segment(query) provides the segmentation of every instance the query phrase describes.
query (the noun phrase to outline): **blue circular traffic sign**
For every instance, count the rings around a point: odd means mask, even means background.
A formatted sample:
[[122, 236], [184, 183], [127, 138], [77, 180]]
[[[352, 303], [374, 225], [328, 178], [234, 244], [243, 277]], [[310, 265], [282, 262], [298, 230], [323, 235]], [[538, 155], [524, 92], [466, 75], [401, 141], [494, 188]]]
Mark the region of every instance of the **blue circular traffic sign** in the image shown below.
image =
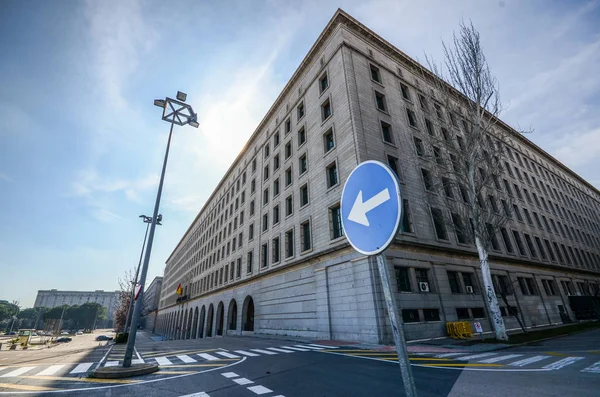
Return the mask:
[[349, 242], [357, 251], [366, 255], [375, 255], [386, 249], [392, 241], [397, 232], [402, 214], [402, 203], [399, 184], [396, 176], [390, 168], [382, 162], [371, 160], [359, 164], [351, 173], [347, 179], [342, 194], [341, 203], [342, 223], [345, 234]]

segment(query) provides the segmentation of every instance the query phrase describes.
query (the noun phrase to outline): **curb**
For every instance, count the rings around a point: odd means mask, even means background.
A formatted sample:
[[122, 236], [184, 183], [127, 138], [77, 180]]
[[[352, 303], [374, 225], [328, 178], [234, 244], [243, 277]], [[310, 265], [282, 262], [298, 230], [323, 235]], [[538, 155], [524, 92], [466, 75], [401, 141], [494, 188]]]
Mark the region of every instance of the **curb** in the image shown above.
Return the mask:
[[120, 367], [102, 367], [95, 370], [89, 375], [90, 378], [107, 379], [118, 379], [142, 375], [153, 373], [158, 371], [160, 367], [156, 364], [152, 364], [146, 363], [144, 364], [134, 365], [130, 367], [126, 368]]

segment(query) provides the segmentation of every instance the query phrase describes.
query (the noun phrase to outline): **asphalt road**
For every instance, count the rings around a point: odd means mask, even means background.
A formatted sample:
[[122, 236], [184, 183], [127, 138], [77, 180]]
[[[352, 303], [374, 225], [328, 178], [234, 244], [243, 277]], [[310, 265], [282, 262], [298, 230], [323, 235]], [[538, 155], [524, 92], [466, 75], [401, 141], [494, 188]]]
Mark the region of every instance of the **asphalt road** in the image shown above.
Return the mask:
[[[90, 379], [87, 372], [99, 365], [121, 365], [124, 346], [98, 347], [84, 352], [74, 348], [50, 349], [41, 357], [32, 357], [28, 362], [21, 354], [16, 364], [12, 359], [0, 361], [0, 395], [76, 396], [193, 397], [244, 396], [288, 397], [301, 396], [403, 396], [404, 392], [396, 357], [393, 351], [351, 346], [326, 346], [327, 342], [292, 339], [274, 339], [255, 337], [231, 337], [178, 341], [155, 341], [142, 332], [138, 336], [136, 357], [147, 362], [159, 362], [161, 371], [147, 376], [117, 381]], [[513, 348], [495, 352], [478, 354], [471, 352], [441, 353], [435, 350], [411, 355], [411, 361], [419, 396], [598, 396], [600, 388], [600, 350], [600, 330], [541, 343], [536, 346]], [[45, 356], [52, 350], [63, 355]], [[15, 352], [2, 352], [1, 359]], [[88, 370], [81, 372], [81, 366], [89, 365]], [[72, 373], [79, 366], [80, 372]]]

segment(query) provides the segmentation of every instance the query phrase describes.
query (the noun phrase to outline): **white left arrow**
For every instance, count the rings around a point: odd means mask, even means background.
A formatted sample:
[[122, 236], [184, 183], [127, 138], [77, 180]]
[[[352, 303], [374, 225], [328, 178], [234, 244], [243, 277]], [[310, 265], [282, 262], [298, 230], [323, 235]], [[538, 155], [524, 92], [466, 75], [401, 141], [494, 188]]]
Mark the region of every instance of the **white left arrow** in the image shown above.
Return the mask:
[[370, 211], [389, 200], [390, 198], [389, 190], [386, 188], [368, 200], [363, 203], [363, 198], [362, 189], [359, 193], [352, 207], [348, 216], [348, 220], [361, 224], [365, 226], [370, 226], [370, 224], [366, 214]]

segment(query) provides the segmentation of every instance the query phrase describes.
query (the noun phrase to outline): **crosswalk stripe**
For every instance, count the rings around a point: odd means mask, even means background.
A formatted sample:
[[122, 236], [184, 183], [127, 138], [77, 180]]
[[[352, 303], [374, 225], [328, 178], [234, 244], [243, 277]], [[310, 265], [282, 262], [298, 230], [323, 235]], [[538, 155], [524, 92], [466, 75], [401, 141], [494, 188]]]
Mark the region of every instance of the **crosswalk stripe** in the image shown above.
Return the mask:
[[88, 371], [89, 369], [93, 364], [94, 363], [80, 363], [82, 364], [78, 364], [70, 373], [71, 374], [75, 374], [84, 373]]
[[155, 357], [154, 359], [156, 360], [157, 364], [163, 366], [172, 365], [172, 362], [166, 357]]
[[214, 353], [222, 356], [228, 358], [239, 358], [239, 356], [234, 355], [230, 353], [221, 351], [215, 351]]
[[236, 379], [232, 379], [232, 381], [240, 385], [244, 385], [249, 384], [255, 383], [254, 382], [246, 378], [238, 378]]
[[219, 360], [219, 358], [209, 354], [205, 353], [198, 353], [197, 355], [205, 359], [206, 360], [210, 361]]
[[104, 366], [107, 367], [117, 366], [119, 365], [119, 361], [107, 361]]
[[304, 352], [309, 351], [308, 349], [304, 349], [295, 347], [287, 346], [282, 346], [283, 348], [291, 350]]
[[316, 344], [306, 344], [309, 346], [324, 348], [329, 349], [336, 349], [339, 347], [333, 346], [328, 346]]
[[21, 375], [37, 367], [34, 367], [36, 366], [32, 367], [22, 367], [2, 375], [0, 377], [12, 377]]
[[270, 347], [266, 348], [277, 352], [286, 353], [294, 353], [294, 351], [287, 350], [278, 348]]
[[568, 357], [547, 365], [542, 368], [547, 369], [557, 370], [581, 360], [585, 358], [583, 357]]
[[53, 375], [56, 373], [66, 365], [53, 365], [49, 367], [37, 374], [39, 376], [46, 376]]
[[464, 353], [445, 353], [443, 354], [435, 355], [436, 358], [445, 358], [454, 357], [466, 354]]
[[269, 355], [276, 355], [277, 353], [265, 350], [259, 349], [249, 349], [251, 350], [255, 352], [256, 352]]
[[497, 353], [482, 353], [480, 354], [470, 355], [461, 357], [457, 357], [456, 360], [467, 361], [473, 360], [499, 354]]
[[511, 359], [523, 356], [523, 354], [511, 354], [509, 355], [501, 356], [497, 357], [493, 357], [488, 359], [479, 361], [481, 363], [494, 363]]
[[192, 358], [187, 355], [177, 355], [176, 357], [178, 358], [185, 363], [194, 363], [198, 361]]
[[592, 365], [582, 370], [581, 372], [592, 373], [600, 373], [600, 360]]
[[261, 385], [255, 385], [257, 386], [248, 387], [248, 389], [258, 395], [260, 395], [270, 393], [273, 391]]
[[535, 356], [531, 357], [508, 364], [508, 365], [520, 367], [540, 361], [551, 357], [549, 356], [545, 356], [541, 355], [543, 356]]
[[131, 363], [134, 364], [143, 364], [145, 363], [143, 359], [132, 359]]
[[231, 378], [238, 377], [239, 375], [233, 372], [225, 372], [227, 373], [222, 373], [220, 374], [226, 378]]
[[236, 350], [235, 352], [239, 354], [241, 354], [250, 357], [255, 357], [260, 355], [253, 353], [241, 350]]
[[300, 348], [303, 348], [315, 350], [322, 350], [326, 348], [321, 347], [317, 347], [305, 345], [293, 345]]
[[180, 396], [181, 397], [210, 397], [207, 393], [203, 392], [199, 392], [197, 393], [196, 393]]

